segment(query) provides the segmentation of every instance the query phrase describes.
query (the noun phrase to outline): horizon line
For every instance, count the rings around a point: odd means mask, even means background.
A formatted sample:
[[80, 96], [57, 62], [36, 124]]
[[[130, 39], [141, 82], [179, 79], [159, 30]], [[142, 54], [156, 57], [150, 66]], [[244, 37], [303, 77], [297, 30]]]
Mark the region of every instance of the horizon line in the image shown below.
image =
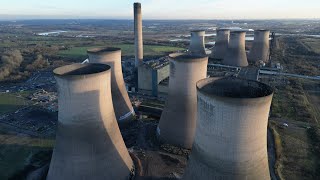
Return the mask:
[[[187, 21], [220, 21], [218, 20], [223, 21], [227, 20], [231, 21], [244, 20], [252, 21], [257, 20], [320, 20], [320, 18], [216, 18], [208, 19], [210, 18], [196, 19], [191, 19], [185, 18], [187, 19], [179, 18], [164, 19], [158, 18], [144, 18], [143, 21], [152, 21], [150, 20], [159, 21], [168, 21], [172, 20]], [[22, 17], [16, 18], [9, 18], [1, 17], [1, 14], [0, 17], [0, 21], [15, 21], [34, 20], [129, 20], [133, 21], [133, 18], [112, 18], [94, 17], [54, 17], [34, 18], [20, 18]]]

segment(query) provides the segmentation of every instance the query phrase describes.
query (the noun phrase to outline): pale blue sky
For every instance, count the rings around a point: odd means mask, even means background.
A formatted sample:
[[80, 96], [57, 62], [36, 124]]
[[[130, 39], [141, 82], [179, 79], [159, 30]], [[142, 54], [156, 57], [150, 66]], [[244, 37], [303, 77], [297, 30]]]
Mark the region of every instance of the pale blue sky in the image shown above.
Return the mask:
[[[265, 0], [261, 1], [257, 0], [139, 0], [142, 4], [143, 19], [263, 19], [286, 18], [320, 18], [320, 0]], [[20, 15], [28, 15], [25, 17], [38, 18], [95, 18], [118, 19], [132, 19], [133, 10], [132, 5], [135, 1], [129, 0], [0, 0], [0, 17], [23, 17]]]

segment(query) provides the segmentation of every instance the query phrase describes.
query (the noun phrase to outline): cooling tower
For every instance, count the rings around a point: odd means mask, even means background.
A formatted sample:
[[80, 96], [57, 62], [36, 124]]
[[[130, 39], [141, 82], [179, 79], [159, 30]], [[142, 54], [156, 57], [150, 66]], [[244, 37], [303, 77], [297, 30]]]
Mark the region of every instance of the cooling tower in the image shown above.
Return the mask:
[[159, 137], [161, 141], [167, 143], [179, 146], [186, 148], [191, 148], [193, 142], [195, 130], [196, 122], [196, 105], [196, 83], [197, 81], [206, 77], [207, 70], [208, 56], [192, 55], [188, 55], [184, 54], [182, 55], [178, 53], [170, 57], [170, 76], [168, 95], [166, 104], [161, 116], [157, 131]]
[[248, 60], [252, 62], [256, 62], [261, 60], [265, 62], [269, 61], [268, 60], [269, 54], [269, 37], [270, 31], [268, 30], [255, 30], [254, 33], [254, 39], [252, 47], [248, 55]]
[[230, 30], [228, 29], [217, 29], [217, 34], [214, 49], [213, 47], [213, 52], [211, 56], [212, 58], [217, 59], [223, 59], [225, 57], [228, 47], [230, 32]]
[[134, 3], [134, 28], [135, 46], [135, 67], [137, 67], [142, 63], [143, 59], [143, 44], [142, 27], [142, 16], [141, 7], [141, 3]]
[[184, 179], [191, 180], [210, 179], [233, 180], [270, 180], [268, 163], [267, 148], [267, 127], [269, 111], [273, 94], [272, 88], [260, 82], [231, 78], [208, 78], [202, 80], [197, 83], [198, 110], [196, 134], [189, 161], [185, 172]]
[[189, 51], [191, 54], [200, 55], [206, 55], [205, 48], [205, 31], [201, 30], [196, 30], [198, 31], [191, 31], [191, 35], [190, 42]]
[[58, 118], [58, 124], [56, 136], [56, 143], [54, 148], [49, 170], [47, 177], [48, 180], [68, 180], [91, 179], [99, 180], [110, 179], [119, 179], [126, 180], [130, 177], [133, 170], [133, 164], [123, 140], [115, 117], [111, 94], [111, 70], [110, 66], [102, 64], [73, 64], [55, 69], [54, 72], [58, 87], [58, 105], [59, 109]]
[[237, 66], [244, 67], [248, 66], [247, 55], [246, 57], [245, 46], [245, 39], [246, 31], [231, 31], [230, 34], [230, 38], [226, 55], [223, 60], [223, 64], [233, 66]]
[[89, 57], [89, 61], [93, 63], [100, 63], [109, 65], [111, 68], [111, 88], [113, 103], [114, 108], [116, 117], [119, 123], [122, 122], [126, 122], [132, 119], [135, 114], [125, 86], [125, 83], [123, 77], [121, 62], [121, 48], [106, 47], [108, 48], [99, 48], [89, 49], [87, 52]]

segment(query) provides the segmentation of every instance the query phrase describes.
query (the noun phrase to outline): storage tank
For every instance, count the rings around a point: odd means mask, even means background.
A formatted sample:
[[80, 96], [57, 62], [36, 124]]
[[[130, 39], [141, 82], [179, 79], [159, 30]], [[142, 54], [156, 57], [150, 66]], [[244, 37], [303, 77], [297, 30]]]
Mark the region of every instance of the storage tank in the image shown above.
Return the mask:
[[252, 47], [248, 55], [248, 60], [251, 62], [257, 62], [259, 61], [268, 62], [269, 56], [269, 39], [270, 31], [268, 30], [264, 30], [260, 29], [262, 30], [255, 30], [254, 33], [254, 39]]
[[191, 54], [200, 55], [206, 55], [205, 46], [205, 31], [201, 30], [194, 30], [196, 31], [191, 31], [190, 43], [189, 47], [189, 51]]
[[226, 55], [223, 60], [223, 64], [233, 66], [237, 66], [244, 67], [248, 66], [248, 63], [245, 48], [245, 39], [246, 31], [239, 30], [235, 30], [230, 32], [230, 38]]
[[112, 179], [126, 180], [133, 175], [134, 166], [123, 140], [115, 117], [111, 94], [111, 70], [110, 66], [102, 64], [74, 64], [61, 67], [54, 70], [54, 75], [57, 82], [58, 90], [58, 124], [56, 136], [56, 141], [47, 177], [48, 180], [68, 180], [91, 179], [99, 180]]
[[158, 136], [162, 142], [167, 143], [186, 148], [191, 148], [193, 142], [195, 130], [196, 120], [196, 105], [196, 82], [201, 79], [205, 78], [207, 73], [207, 69], [208, 57], [200, 55], [191, 55], [176, 53], [169, 56], [170, 66], [169, 87], [167, 100], [163, 111], [160, 120], [157, 130]]
[[134, 33], [135, 51], [135, 67], [137, 68], [143, 61], [143, 41], [142, 24], [142, 16], [141, 3], [134, 3]]
[[89, 63], [100, 63], [109, 65], [111, 68], [111, 90], [112, 94], [113, 104], [115, 111], [116, 117], [119, 123], [125, 123], [129, 121], [134, 117], [135, 113], [126, 89], [125, 84], [123, 77], [121, 62], [121, 49], [112, 47], [107, 47], [103, 48], [95, 48], [87, 50], [89, 58]]
[[201, 80], [197, 83], [197, 87], [198, 109], [196, 134], [189, 161], [183, 178], [189, 180], [212, 179], [261, 180], [269, 180], [270, 178], [268, 163], [267, 146], [267, 131], [268, 117], [273, 94], [273, 89], [269, 86], [256, 81], [238, 79], [230, 77], [224, 78], [209, 78]]
[[216, 30], [217, 34], [216, 36], [215, 45], [212, 52], [211, 57], [215, 59], [221, 59], [221, 60], [225, 57], [228, 47], [230, 33], [230, 29], [228, 29], [220, 28]]

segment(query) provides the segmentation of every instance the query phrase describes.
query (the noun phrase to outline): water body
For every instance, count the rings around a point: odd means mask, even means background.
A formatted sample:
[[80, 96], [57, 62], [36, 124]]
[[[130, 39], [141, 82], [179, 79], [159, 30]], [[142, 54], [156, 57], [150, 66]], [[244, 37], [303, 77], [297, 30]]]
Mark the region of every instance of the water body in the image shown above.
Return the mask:
[[53, 31], [40, 33], [36, 34], [42, 36], [46, 36], [50, 35], [57, 34], [57, 35], [64, 32], [69, 32], [67, 31], [60, 30], [56, 31]]

